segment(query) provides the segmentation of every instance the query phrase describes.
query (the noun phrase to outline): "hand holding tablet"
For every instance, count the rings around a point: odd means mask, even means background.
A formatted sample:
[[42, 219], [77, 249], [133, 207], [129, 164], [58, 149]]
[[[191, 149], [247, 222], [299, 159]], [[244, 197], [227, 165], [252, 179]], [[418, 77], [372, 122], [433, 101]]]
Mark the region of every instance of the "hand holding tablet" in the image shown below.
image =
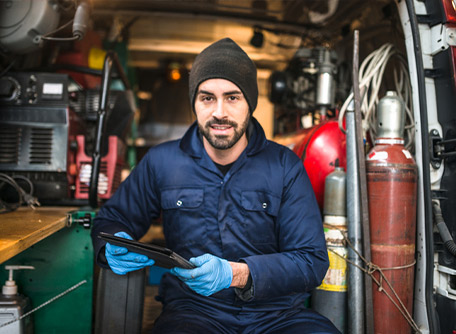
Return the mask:
[[155, 261], [155, 265], [160, 267], [169, 269], [171, 268], [178, 267], [186, 269], [192, 269], [196, 267], [191, 263], [173, 251], [167, 248], [151, 244], [147, 244], [113, 235], [108, 233], [100, 232], [98, 236], [99, 238], [112, 244], [118, 246], [127, 248], [131, 252], [142, 254]]

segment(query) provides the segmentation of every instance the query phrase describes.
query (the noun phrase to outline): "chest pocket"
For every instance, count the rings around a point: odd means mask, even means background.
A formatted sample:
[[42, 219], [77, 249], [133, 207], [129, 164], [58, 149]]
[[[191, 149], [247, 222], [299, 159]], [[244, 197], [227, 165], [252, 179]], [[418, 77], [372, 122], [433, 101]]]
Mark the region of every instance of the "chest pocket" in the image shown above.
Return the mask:
[[243, 191], [241, 197], [241, 205], [243, 209], [243, 220], [242, 224], [245, 230], [245, 234], [253, 244], [268, 244], [275, 243], [276, 239], [276, 234], [275, 227], [277, 216], [279, 212], [281, 200], [279, 197], [267, 192], [255, 191]]
[[241, 204], [244, 209], [248, 211], [264, 212], [272, 216], [277, 216], [279, 211], [280, 203], [280, 198], [269, 193], [265, 192], [244, 191], [242, 194]]
[[188, 209], [193, 209], [199, 207], [203, 202], [204, 197], [204, 193], [203, 189], [193, 188], [180, 188], [178, 189], [173, 189], [163, 190], [162, 195], [162, 207], [164, 210], [175, 209], [179, 209], [183, 210]]
[[207, 234], [205, 221], [202, 210], [204, 197], [204, 190], [201, 188], [175, 188], [163, 190], [161, 196], [161, 203], [163, 211], [163, 227], [166, 238], [170, 241], [170, 245], [177, 247], [177, 245], [184, 246], [191, 246], [195, 245], [199, 239]]

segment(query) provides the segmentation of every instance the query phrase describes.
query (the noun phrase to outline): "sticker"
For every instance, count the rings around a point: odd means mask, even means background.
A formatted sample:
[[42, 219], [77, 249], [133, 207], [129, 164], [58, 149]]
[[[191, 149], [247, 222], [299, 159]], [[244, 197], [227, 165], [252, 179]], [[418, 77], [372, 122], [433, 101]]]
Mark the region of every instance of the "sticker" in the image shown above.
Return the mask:
[[412, 157], [411, 153], [407, 150], [403, 149], [402, 151], [406, 158], [408, 159], [412, 159]]
[[388, 153], [384, 151], [380, 151], [380, 152], [375, 151], [373, 152], [372, 152], [368, 155], [367, 160], [384, 160], [388, 159]]
[[63, 84], [59, 83], [44, 83], [42, 93], [45, 95], [49, 94], [52, 95], [62, 95], [63, 91]]
[[[319, 290], [342, 292], [347, 291], [347, 264], [345, 260], [348, 252], [346, 248], [342, 247], [328, 247], [328, 255], [330, 263], [329, 268], [324, 279], [322, 283], [318, 288]], [[333, 254], [335, 253], [339, 255]]]
[[342, 232], [336, 229], [332, 229], [324, 228], [325, 239], [327, 243], [328, 246], [328, 244], [332, 245], [337, 246], [343, 245], [344, 239]]

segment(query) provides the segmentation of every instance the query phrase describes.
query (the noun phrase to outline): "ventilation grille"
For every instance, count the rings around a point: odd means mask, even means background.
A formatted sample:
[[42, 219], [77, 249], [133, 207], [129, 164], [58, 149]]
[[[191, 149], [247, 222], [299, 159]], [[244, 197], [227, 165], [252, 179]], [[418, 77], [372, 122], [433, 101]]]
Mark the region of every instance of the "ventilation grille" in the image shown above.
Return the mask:
[[18, 164], [19, 160], [19, 155], [21, 144], [22, 132], [22, 128], [12, 127], [0, 127], [0, 164]]
[[52, 156], [53, 130], [52, 128], [32, 128], [30, 135], [30, 141], [29, 164], [51, 164]]

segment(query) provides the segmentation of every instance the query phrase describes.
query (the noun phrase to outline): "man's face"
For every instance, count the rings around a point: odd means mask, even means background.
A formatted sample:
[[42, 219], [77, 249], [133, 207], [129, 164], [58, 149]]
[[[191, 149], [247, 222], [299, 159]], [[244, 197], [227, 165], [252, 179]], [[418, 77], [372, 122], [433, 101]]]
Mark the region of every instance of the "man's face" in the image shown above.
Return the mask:
[[233, 83], [224, 79], [209, 79], [200, 84], [196, 96], [194, 105], [198, 123], [199, 130], [211, 146], [219, 150], [226, 150], [232, 148], [239, 140], [245, 136], [245, 132], [248, 125], [250, 116], [248, 104], [241, 90]]

